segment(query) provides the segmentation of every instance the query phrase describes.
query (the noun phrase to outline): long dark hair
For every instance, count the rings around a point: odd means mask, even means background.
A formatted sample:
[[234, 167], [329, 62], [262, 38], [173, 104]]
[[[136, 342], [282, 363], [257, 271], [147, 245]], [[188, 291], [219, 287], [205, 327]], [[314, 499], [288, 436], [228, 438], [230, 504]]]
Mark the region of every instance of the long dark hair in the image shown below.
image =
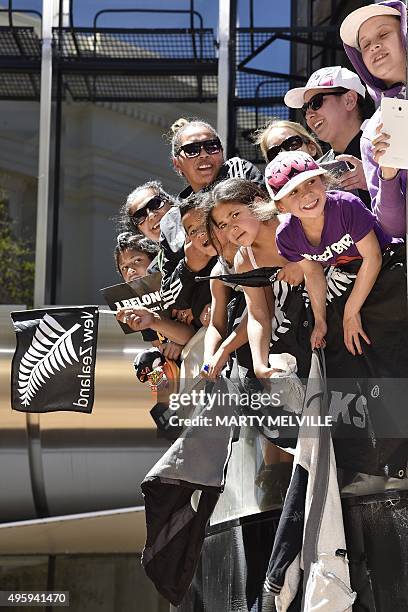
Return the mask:
[[218, 183], [212, 191], [201, 196], [200, 208], [203, 210], [205, 223], [208, 236], [211, 243], [218, 253], [222, 255], [222, 248], [216, 235], [215, 230], [216, 225], [211, 213], [215, 207], [222, 203], [227, 203], [235, 201], [252, 209], [254, 200], [257, 199], [267, 202], [269, 198], [265, 190], [256, 183], [242, 178], [229, 178]]

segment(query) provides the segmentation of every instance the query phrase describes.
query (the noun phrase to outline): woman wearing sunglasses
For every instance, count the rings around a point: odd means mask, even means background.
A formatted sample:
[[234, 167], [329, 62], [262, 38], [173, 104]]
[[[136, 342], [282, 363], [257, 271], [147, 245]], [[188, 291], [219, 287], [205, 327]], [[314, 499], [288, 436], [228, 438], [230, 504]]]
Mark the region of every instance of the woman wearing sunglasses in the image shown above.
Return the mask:
[[135, 233], [141, 233], [146, 237], [158, 243], [160, 236], [160, 222], [163, 217], [174, 204], [174, 198], [163, 190], [161, 181], [149, 181], [138, 187], [130, 193], [120, 212], [120, 216], [122, 229]]
[[227, 178], [237, 177], [255, 181], [261, 185], [264, 185], [263, 177], [259, 170], [250, 162], [237, 157], [225, 161], [223, 147], [216, 130], [209, 124], [200, 120], [189, 121], [181, 118], [171, 126], [172, 163], [177, 173], [184, 178], [188, 185], [179, 195], [179, 199], [184, 199], [195, 193], [207, 188], [215, 182]]
[[318, 142], [307, 131], [301, 124], [286, 120], [273, 119], [267, 125], [256, 133], [254, 142], [259, 145], [266, 163], [270, 162], [282, 151], [291, 151], [300, 150], [310, 154], [315, 160], [323, 155], [322, 150]]
[[[248, 179], [264, 187], [264, 179], [260, 171], [249, 161], [236, 157], [225, 160], [222, 144], [216, 130], [209, 124], [200, 120], [189, 121], [181, 118], [171, 126], [172, 163], [175, 170], [188, 183], [178, 196], [180, 200], [195, 200], [195, 194], [209, 190], [215, 182], [234, 177]], [[185, 234], [181, 244], [179, 239], [180, 231], [184, 234], [179, 210], [175, 208], [166, 215], [161, 224], [162, 234], [160, 244], [163, 258], [162, 273], [162, 294], [168, 305], [180, 309], [188, 308], [192, 301], [192, 293], [199, 290], [194, 280], [196, 275], [205, 276], [209, 274], [207, 268], [212, 265], [213, 256], [198, 250]]]
[[331, 148], [324, 156], [319, 159], [319, 163], [337, 160], [348, 162], [350, 169], [339, 177], [340, 183], [338, 188], [348, 191], [353, 191], [371, 209], [371, 202], [361, 161], [360, 142], [362, 133], [361, 128], [363, 121], [374, 112], [374, 108], [358, 75], [351, 71], [340, 66], [332, 66], [317, 70], [310, 77], [305, 87], [294, 88], [288, 91], [283, 100], [288, 107], [301, 109], [307, 125], [321, 141], [329, 144]]

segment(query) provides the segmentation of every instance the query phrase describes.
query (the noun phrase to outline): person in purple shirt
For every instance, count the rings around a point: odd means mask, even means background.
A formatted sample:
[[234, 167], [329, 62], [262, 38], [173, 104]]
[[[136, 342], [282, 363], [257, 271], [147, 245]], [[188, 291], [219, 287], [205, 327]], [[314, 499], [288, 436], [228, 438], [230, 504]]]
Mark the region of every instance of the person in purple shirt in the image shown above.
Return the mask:
[[[393, 240], [381, 228], [376, 218], [355, 195], [340, 191], [326, 191], [325, 172], [307, 153], [298, 151], [281, 153], [267, 167], [265, 172], [266, 184], [275, 206], [280, 213], [288, 213], [276, 232], [276, 242], [281, 255], [290, 261], [298, 262], [304, 271], [306, 287], [308, 291], [315, 321], [311, 339], [312, 348], [325, 347], [326, 323], [326, 282], [323, 266], [340, 264], [358, 258], [362, 260], [352, 291], [345, 305], [343, 323], [345, 345], [352, 354], [362, 354], [360, 336], [370, 345], [370, 341], [362, 327], [360, 310], [371, 290], [381, 269], [382, 249]], [[266, 210], [264, 205], [260, 205], [260, 214]]]
[[[355, 70], [366, 84], [371, 96], [378, 105], [382, 96], [396, 98], [405, 98], [406, 86], [406, 56], [407, 14], [404, 2], [396, 0], [364, 6], [350, 13], [341, 24], [340, 33], [347, 54]], [[393, 236], [405, 237], [406, 221], [405, 204], [407, 171], [382, 166], [381, 157], [389, 145], [390, 137], [382, 131], [380, 120], [380, 107], [364, 127], [361, 142], [362, 161], [369, 191], [372, 199], [372, 210], [377, 216], [383, 228]]]

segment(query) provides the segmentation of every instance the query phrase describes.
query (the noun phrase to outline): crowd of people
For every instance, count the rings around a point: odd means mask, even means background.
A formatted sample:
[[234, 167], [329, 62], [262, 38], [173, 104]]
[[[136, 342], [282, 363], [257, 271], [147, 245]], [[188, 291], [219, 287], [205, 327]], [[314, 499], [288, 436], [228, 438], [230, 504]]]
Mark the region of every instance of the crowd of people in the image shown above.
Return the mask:
[[[147, 308], [124, 308], [117, 312], [118, 319], [154, 345], [135, 364], [138, 376], [144, 383], [153, 369], [170, 359], [180, 365], [184, 349], [200, 333], [203, 359], [198, 368], [201, 376], [211, 381], [235, 369], [243, 388], [264, 387], [280, 370], [270, 355], [288, 353], [296, 357], [299, 377], [308, 377], [312, 349], [325, 348], [329, 377], [400, 376], [408, 360], [402, 356], [397, 368], [391, 354], [395, 336], [403, 337], [407, 326], [404, 258], [406, 171], [381, 165], [382, 156], [390, 143], [389, 135], [383, 132], [378, 104], [381, 97], [405, 97], [406, 65], [406, 9], [402, 1], [375, 3], [352, 12], [343, 22], [339, 31], [354, 72], [342, 66], [325, 67], [311, 74], [305, 86], [288, 90], [283, 101], [290, 109], [301, 109], [306, 126], [288, 120], [272, 120], [254, 135], [254, 146], [259, 146], [267, 166], [264, 174], [250, 162], [237, 157], [225, 160], [222, 142], [214, 127], [203, 121], [180, 119], [171, 126], [171, 157], [174, 168], [186, 184], [177, 196], [169, 195], [156, 177], [131, 191], [121, 211], [121, 230], [114, 253], [117, 270], [126, 283], [159, 270], [164, 312], [152, 312]], [[391, 454], [361, 459], [361, 446], [354, 452], [357, 462], [349, 461], [353, 451], [348, 448], [346, 467], [368, 474], [406, 477], [407, 450], [394, 444]], [[262, 470], [289, 461], [284, 450], [264, 449]], [[382, 320], [371, 314], [385, 296], [400, 296], [392, 314], [384, 308]], [[234, 275], [259, 271], [259, 282], [235, 281]], [[289, 309], [291, 296], [300, 305]], [[389, 339], [390, 350], [383, 350]]]

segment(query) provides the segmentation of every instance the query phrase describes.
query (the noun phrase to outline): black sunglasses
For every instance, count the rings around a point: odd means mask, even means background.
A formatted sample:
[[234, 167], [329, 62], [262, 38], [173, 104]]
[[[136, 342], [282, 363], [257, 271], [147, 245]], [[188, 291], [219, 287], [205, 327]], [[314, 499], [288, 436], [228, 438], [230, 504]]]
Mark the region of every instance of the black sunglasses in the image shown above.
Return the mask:
[[139, 209], [134, 213], [130, 217], [132, 224], [137, 227], [144, 223], [149, 213], [153, 211], [158, 210], [164, 206], [168, 201], [161, 196], [157, 194], [147, 202], [143, 208]]
[[217, 138], [201, 141], [186, 144], [182, 146], [175, 152], [175, 156], [179, 156], [181, 152], [184, 152], [187, 158], [193, 158], [199, 156], [202, 148], [210, 155], [218, 153], [222, 150], [221, 140], [217, 137]]
[[267, 150], [266, 155], [269, 163], [283, 150], [286, 151], [292, 151], [297, 150], [301, 148], [303, 144], [307, 144], [309, 141], [303, 138], [299, 135], [295, 135], [285, 139], [281, 144], [272, 146]]
[[324, 99], [327, 96], [333, 95], [336, 96], [341, 96], [345, 94], [348, 90], [345, 89], [341, 91], [335, 91], [325, 92], [319, 93], [312, 97], [308, 102], [303, 105], [301, 109], [305, 116], [307, 111], [310, 107], [313, 111], [317, 111], [323, 105]]

